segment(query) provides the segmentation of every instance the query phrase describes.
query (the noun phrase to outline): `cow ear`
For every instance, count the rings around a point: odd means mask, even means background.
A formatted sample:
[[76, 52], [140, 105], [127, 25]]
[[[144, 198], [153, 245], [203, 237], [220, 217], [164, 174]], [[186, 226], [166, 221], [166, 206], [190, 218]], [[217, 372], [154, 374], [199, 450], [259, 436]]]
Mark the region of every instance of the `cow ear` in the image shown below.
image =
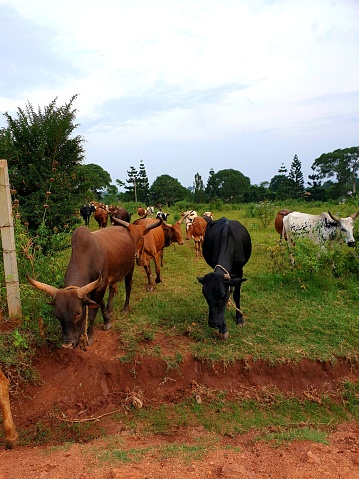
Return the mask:
[[197, 279], [202, 285], [204, 282], [204, 277], [197, 277]]
[[84, 300], [84, 304], [90, 308], [91, 309], [99, 308], [100, 306], [100, 305], [86, 296], [85, 296]]
[[224, 280], [224, 283], [229, 286], [236, 286], [240, 284], [245, 281], [246, 281], [246, 279], [240, 278], [232, 278], [228, 280]]

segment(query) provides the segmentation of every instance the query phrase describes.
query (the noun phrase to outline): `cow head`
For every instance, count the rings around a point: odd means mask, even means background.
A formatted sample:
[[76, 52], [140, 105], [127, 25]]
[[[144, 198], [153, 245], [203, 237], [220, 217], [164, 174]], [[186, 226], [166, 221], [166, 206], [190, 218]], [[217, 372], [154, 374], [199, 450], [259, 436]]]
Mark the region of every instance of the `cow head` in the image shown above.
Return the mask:
[[158, 221], [134, 224], [129, 223], [114, 217], [113, 216], [113, 220], [115, 224], [125, 227], [128, 230], [135, 247], [135, 259], [137, 260], [141, 257], [142, 251], [144, 247], [144, 236], [152, 229], [158, 227], [163, 223], [162, 219], [158, 219]]
[[165, 246], [169, 246], [171, 243], [175, 243], [176, 241], [180, 246], [184, 243], [182, 235], [181, 222], [179, 221], [173, 224], [164, 224], [163, 222], [162, 226], [164, 230], [166, 243]]
[[359, 211], [346, 218], [341, 218], [335, 215], [328, 211], [328, 213], [332, 220], [336, 222], [338, 228], [345, 239], [346, 244], [350, 247], [355, 247], [356, 245], [353, 232], [354, 228], [354, 221], [359, 214]]
[[197, 277], [198, 281], [202, 284], [202, 292], [209, 306], [208, 326], [212, 328], [218, 328], [220, 333], [224, 338], [228, 337], [224, 314], [232, 287], [240, 286], [246, 279], [238, 278], [232, 278], [227, 274], [211, 272], [202, 277]]
[[98, 304], [90, 299], [87, 295], [101, 284], [102, 280], [101, 276], [95, 281], [81, 287], [71, 286], [61, 289], [52, 286], [35, 280], [29, 276], [27, 276], [30, 283], [36, 288], [50, 295], [53, 299], [49, 304], [54, 305], [54, 312], [56, 317], [60, 322], [62, 330], [62, 347], [67, 349], [74, 348], [78, 346], [81, 335], [85, 333], [86, 323], [86, 307], [93, 308], [100, 308]]

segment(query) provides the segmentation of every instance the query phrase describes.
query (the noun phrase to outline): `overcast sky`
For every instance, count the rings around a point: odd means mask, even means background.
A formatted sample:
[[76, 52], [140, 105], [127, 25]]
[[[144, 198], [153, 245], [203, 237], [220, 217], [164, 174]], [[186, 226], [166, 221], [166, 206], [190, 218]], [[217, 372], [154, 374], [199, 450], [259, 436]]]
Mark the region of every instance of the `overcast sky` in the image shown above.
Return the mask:
[[85, 137], [86, 163], [96, 163], [110, 173], [113, 184], [117, 178], [125, 182], [130, 166], [138, 168], [142, 158], [151, 184], [159, 175], [166, 174], [178, 179], [183, 186], [192, 186], [195, 174], [199, 173], [206, 185], [209, 170], [237, 169], [250, 178], [252, 185], [267, 181], [277, 174], [282, 162], [289, 168], [295, 153], [301, 161], [305, 182], [315, 158], [334, 149], [359, 146], [359, 0], [60, 0], [0, 0], [1, 29], [0, 66], [0, 127], [7, 126], [3, 112], [14, 115], [29, 102], [36, 108], [46, 106], [57, 97], [57, 107], [67, 103], [74, 94], [79, 95], [74, 104], [80, 126], [75, 132]]

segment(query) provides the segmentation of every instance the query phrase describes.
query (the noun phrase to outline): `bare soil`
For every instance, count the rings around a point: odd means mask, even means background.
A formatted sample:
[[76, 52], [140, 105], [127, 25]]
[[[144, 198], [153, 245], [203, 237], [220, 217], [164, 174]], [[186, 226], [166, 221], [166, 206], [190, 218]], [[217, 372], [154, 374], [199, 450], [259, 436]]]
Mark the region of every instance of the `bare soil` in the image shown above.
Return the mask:
[[[216, 390], [227, 390], [230, 397], [263, 397], [263, 392], [274, 388], [286, 394], [316, 398], [325, 393], [334, 395], [344, 379], [359, 380], [359, 372], [346, 362], [323, 363], [304, 360], [295, 365], [289, 363], [273, 366], [260, 361], [254, 362], [250, 360], [228, 365], [195, 361], [188, 353], [178, 368], [168, 370], [165, 361], [151, 357], [135, 361], [131, 365], [118, 361], [122, 354], [117, 332], [96, 330], [94, 345], [86, 351], [51, 350], [40, 352], [35, 362], [40, 380], [38, 385], [28, 385], [21, 396], [12, 398], [14, 419], [21, 437], [41, 420], [48, 419], [54, 434], [62, 421], [91, 420], [106, 431], [107, 436], [80, 443], [56, 447], [56, 433], [52, 444], [33, 445], [31, 441], [10, 451], [0, 450], [0, 479], [64, 479], [157, 479], [162, 476], [171, 479], [193, 478], [282, 479], [359, 479], [359, 423], [344, 424], [330, 433], [328, 445], [303, 441], [296, 441], [278, 448], [254, 440], [254, 433], [224, 438], [199, 459], [184, 461], [183, 457], [169, 458], [150, 452], [131, 464], [100, 462], [93, 453], [109, 446], [109, 436], [120, 438], [122, 447], [127, 450], [156, 446], [174, 443], [195, 444], [199, 438], [210, 437], [209, 433], [199, 428], [180, 430], [171, 435], [143, 435], [122, 427], [120, 420], [114, 418], [113, 412], [125, 413], [126, 407], [143, 407], [178, 402], [200, 387]], [[163, 336], [155, 339], [163, 352], [170, 355], [179, 350], [184, 351], [187, 338], [174, 339]]]

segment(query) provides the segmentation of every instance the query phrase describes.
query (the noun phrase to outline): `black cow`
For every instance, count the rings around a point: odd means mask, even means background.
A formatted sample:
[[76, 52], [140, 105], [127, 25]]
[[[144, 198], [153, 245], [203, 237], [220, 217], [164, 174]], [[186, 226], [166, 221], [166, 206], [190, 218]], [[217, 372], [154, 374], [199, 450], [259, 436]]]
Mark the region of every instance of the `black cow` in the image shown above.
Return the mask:
[[86, 226], [89, 226], [89, 222], [91, 214], [95, 211], [95, 209], [94, 205], [90, 204], [86, 204], [88, 205], [83, 205], [80, 210], [80, 213], [84, 220]]
[[165, 213], [161, 211], [158, 211], [156, 214], [156, 218], [161, 219], [164, 221], [167, 221], [169, 215], [170, 215], [169, 213]]
[[208, 265], [212, 267], [214, 271], [196, 279], [202, 284], [202, 291], [209, 307], [209, 314], [208, 323], [211, 328], [218, 328], [223, 339], [227, 339], [229, 335], [226, 325], [224, 313], [228, 302], [230, 293], [233, 291], [233, 297], [236, 307], [236, 324], [243, 324], [242, 312], [240, 310], [240, 295], [241, 283], [245, 281], [243, 278], [243, 267], [249, 259], [251, 254], [251, 238], [246, 228], [236, 220], [230, 220], [224, 217], [218, 220], [207, 223], [206, 233], [203, 244], [203, 256]]

